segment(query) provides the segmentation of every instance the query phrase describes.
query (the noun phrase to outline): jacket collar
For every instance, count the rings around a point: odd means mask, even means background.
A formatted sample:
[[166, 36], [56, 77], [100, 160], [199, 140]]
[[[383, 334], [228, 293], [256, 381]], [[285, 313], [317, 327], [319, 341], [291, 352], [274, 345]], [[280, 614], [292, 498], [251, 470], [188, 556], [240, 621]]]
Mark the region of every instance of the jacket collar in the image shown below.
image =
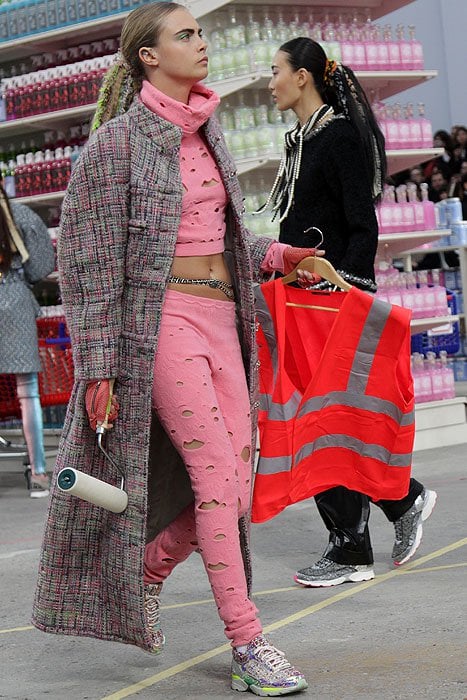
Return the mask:
[[126, 115], [130, 123], [136, 125], [137, 129], [164, 149], [170, 149], [180, 146], [182, 135], [182, 129], [168, 121], [154, 114], [149, 108], [144, 105], [139, 96], [136, 96]]

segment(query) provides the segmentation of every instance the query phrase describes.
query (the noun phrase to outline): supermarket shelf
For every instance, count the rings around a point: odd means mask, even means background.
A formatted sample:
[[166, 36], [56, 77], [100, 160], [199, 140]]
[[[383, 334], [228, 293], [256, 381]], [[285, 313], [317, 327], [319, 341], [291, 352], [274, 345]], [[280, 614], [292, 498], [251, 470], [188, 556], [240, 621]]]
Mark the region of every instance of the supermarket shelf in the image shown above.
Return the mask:
[[365, 89], [378, 89], [381, 99], [385, 99], [393, 96], [405, 90], [437, 77], [439, 71], [435, 70], [408, 70], [404, 71], [356, 71], [357, 76]]
[[91, 116], [94, 112], [96, 104], [89, 104], [70, 109], [66, 109], [34, 115], [19, 119], [2, 122], [0, 124], [0, 138], [10, 137], [31, 132], [36, 132], [40, 130], [45, 130], [63, 128], [74, 125], [79, 121]]
[[445, 324], [454, 322], [459, 321], [459, 315], [447, 315], [442, 317], [432, 317], [416, 319], [412, 319], [411, 324], [411, 334], [413, 335], [418, 334]]
[[[352, 8], [360, 8], [363, 10], [369, 10], [372, 19], [376, 19], [407, 5], [415, 0], [353, 0], [348, 4]], [[337, 8], [341, 9], [346, 6], [346, 2], [342, 0], [295, 0], [294, 5], [301, 6], [306, 6], [322, 8]], [[284, 5], [284, 0], [269, 0], [267, 5]], [[251, 4], [251, 0], [236, 0], [235, 4]], [[208, 4], [217, 6], [219, 3], [213, 0]], [[190, 1], [187, 5], [190, 6]], [[218, 8], [213, 7], [213, 10]]]
[[388, 166], [388, 173], [389, 175], [397, 173], [424, 162], [442, 155], [444, 149], [436, 148], [429, 149], [414, 149], [392, 150], [386, 151]]
[[59, 192], [54, 192], [36, 195], [27, 197], [13, 198], [12, 201], [34, 207], [48, 206], [52, 206], [57, 204], [61, 202], [65, 194], [65, 191], [61, 191]]
[[[0, 43], [0, 60], [12, 60], [42, 51], [53, 51], [73, 43], [78, 39], [83, 38], [90, 41], [101, 38], [105, 32], [108, 36], [119, 34], [123, 21], [129, 12], [123, 12], [39, 33], [24, 36], [8, 41]], [[352, 0], [352, 7], [359, 7], [363, 9], [368, 9], [373, 19], [381, 17], [397, 9], [413, 2], [413, 0]], [[197, 18], [202, 17], [223, 7], [230, 4], [230, 0], [188, 0], [185, 4], [188, 10]], [[315, 7], [342, 7], [342, 0], [296, 0], [295, 5]], [[251, 0], [236, 0], [236, 4], [251, 4]], [[270, 5], [283, 4], [283, 0], [270, 0]]]
[[[356, 71], [357, 76], [365, 89], [378, 89], [381, 99], [385, 99], [414, 86], [432, 79], [439, 75], [436, 70], [409, 70], [405, 71]], [[239, 90], [251, 88], [259, 89], [266, 88], [271, 78], [271, 71], [259, 71], [210, 83], [211, 87], [218, 93], [220, 97], [225, 97]]]
[[415, 423], [416, 427], [414, 451], [463, 443], [467, 442], [466, 397], [458, 396], [454, 398], [417, 404], [415, 406]]
[[[412, 251], [417, 252], [423, 252], [416, 250], [418, 246], [425, 245], [437, 240], [444, 236], [449, 234], [449, 229], [445, 230], [441, 230], [419, 231], [387, 234], [381, 234], [378, 239], [377, 256], [382, 257], [389, 255], [393, 257], [397, 255], [408, 254]], [[434, 250], [440, 250], [438, 247]]]
[[[51, 128], [65, 128], [93, 114], [96, 106], [94, 103], [69, 109], [64, 109], [0, 123], [0, 137], [14, 136], [40, 130], [47, 130]], [[374, 71], [372, 72], [357, 72], [357, 76], [361, 79], [363, 86], [369, 88], [378, 88], [382, 98], [388, 97], [419, 83], [437, 76], [437, 71]], [[221, 98], [232, 94], [240, 90], [251, 88], [259, 89], [266, 88], [271, 77], [269, 72], [260, 71], [215, 82], [209, 83]], [[0, 44], [0, 55], [2, 49]]]
[[[405, 250], [400, 254], [410, 256], [408, 255], [423, 253], [423, 254], [456, 251], [467, 248], [467, 245], [463, 244], [464, 245], [459, 244], [455, 245], [449, 245], [435, 246], [424, 249], [422, 251], [416, 248], [412, 248], [408, 250]], [[440, 231], [441, 236], [449, 235], [450, 229]]]
[[32, 34], [8, 41], [0, 43], [0, 61], [8, 61], [27, 56], [43, 51], [47, 52], [73, 45], [82, 40], [91, 41], [100, 39], [104, 36], [119, 35], [122, 23], [128, 13], [123, 12], [50, 30], [42, 33]]

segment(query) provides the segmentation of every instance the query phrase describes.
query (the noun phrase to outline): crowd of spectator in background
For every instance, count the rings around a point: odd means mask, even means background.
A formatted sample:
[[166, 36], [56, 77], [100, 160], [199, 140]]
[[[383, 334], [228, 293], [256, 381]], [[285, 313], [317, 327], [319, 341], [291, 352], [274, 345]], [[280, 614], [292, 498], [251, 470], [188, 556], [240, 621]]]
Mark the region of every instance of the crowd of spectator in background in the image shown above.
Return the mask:
[[412, 182], [419, 186], [423, 181], [429, 185], [429, 199], [434, 202], [451, 197], [457, 197], [461, 200], [464, 220], [467, 220], [467, 127], [462, 125], [454, 125], [449, 133], [444, 130], [436, 131], [433, 138], [433, 147], [443, 149], [443, 153], [434, 159], [414, 167], [400, 176], [395, 184]]

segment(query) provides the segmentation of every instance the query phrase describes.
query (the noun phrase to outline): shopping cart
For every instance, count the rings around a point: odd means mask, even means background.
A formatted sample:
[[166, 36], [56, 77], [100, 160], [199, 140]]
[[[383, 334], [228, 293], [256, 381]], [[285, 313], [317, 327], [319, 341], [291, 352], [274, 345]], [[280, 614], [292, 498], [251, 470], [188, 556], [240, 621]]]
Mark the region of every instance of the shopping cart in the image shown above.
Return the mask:
[[[64, 406], [69, 400], [73, 384], [73, 366], [70, 340], [68, 336], [64, 318], [45, 318], [37, 320], [38, 334], [38, 345], [41, 368], [39, 375], [39, 391], [41, 404], [44, 409], [51, 406]], [[18, 424], [21, 418], [21, 410], [16, 391], [16, 379], [14, 374], [1, 374], [0, 379], [0, 459], [13, 458], [23, 458], [24, 465], [28, 468], [29, 462], [25, 441], [15, 442], [8, 439], [5, 435], [1, 436], [2, 426]], [[51, 457], [56, 452], [47, 450], [46, 456]]]

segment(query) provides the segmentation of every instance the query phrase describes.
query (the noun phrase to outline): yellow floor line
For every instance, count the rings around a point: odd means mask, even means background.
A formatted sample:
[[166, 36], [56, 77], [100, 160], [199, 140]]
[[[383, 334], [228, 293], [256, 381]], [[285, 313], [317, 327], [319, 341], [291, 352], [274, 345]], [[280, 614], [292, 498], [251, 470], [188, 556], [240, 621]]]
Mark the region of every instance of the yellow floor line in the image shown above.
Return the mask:
[[[467, 566], [467, 562], [460, 562], [453, 564], [428, 567], [419, 567], [419, 563], [426, 559], [422, 558], [414, 562], [417, 566], [412, 566], [408, 564], [401, 568], [394, 570], [388, 573], [407, 574], [414, 574], [438, 571], [446, 569], [452, 569]], [[207, 604], [212, 604], [214, 598], [203, 599], [174, 604], [161, 606], [161, 610], [167, 610]], [[293, 591], [299, 591], [303, 588], [294, 584], [293, 586], [283, 587], [255, 592], [253, 594], [253, 598], [261, 596]], [[35, 630], [33, 625], [12, 628], [0, 629], [0, 634], [28, 631]], [[467, 538], [456, 543], [454, 548], [460, 547], [467, 543]], [[440, 556], [453, 548], [451, 544], [449, 547], [442, 550], [435, 556]], [[379, 581], [382, 576], [387, 576], [387, 574], [378, 575], [373, 581]], [[428, 558], [433, 558], [433, 555], [427, 555]], [[352, 588], [353, 592], [356, 589]]]
[[7, 629], [4, 629], [0, 630], [0, 634], [4, 634], [8, 633], [26, 631], [30, 630], [35, 629], [32, 625], [28, 626], [25, 626]]
[[[405, 571], [414, 569], [425, 563], [467, 544], [467, 537], [436, 551], [404, 566], [404, 569], [396, 569], [369, 581], [360, 583], [329, 598], [307, 607], [295, 613], [265, 627], [263, 632], [268, 633], [290, 624], [322, 609], [369, 588], [401, 575]], [[100, 700], [121, 700], [149, 687], [161, 681], [169, 678], [207, 660], [230, 650], [230, 644], [224, 644], [209, 651], [180, 663], [109, 695], [105, 696]]]

